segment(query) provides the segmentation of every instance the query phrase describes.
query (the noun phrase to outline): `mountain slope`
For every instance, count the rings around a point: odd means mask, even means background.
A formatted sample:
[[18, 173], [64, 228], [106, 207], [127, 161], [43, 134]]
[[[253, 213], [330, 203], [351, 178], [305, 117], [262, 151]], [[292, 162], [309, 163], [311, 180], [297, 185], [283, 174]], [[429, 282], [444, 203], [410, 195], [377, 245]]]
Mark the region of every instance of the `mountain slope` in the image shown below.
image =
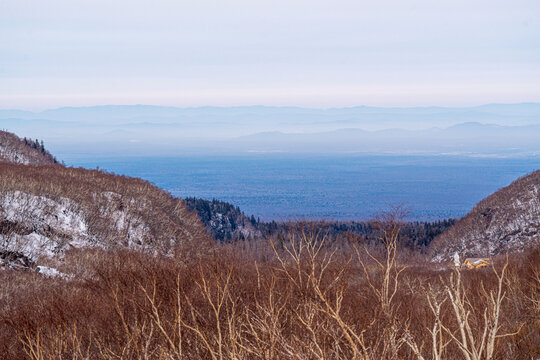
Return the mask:
[[176, 199], [164, 191], [143, 180], [110, 174], [101, 171], [59, 166], [32, 166], [0, 162], [0, 249], [20, 253], [35, 261], [41, 256], [53, 256], [71, 248], [94, 246], [105, 248], [124, 246], [170, 253], [177, 246], [209, 243], [209, 237], [196, 215], [189, 211], [182, 200]]
[[430, 249], [431, 253], [436, 260], [449, 260], [456, 251], [462, 256], [489, 256], [508, 252], [520, 251], [526, 248], [540, 243], [540, 169], [513, 182], [508, 186], [494, 193], [476, 205], [471, 212], [449, 229], [434, 240]]
[[213, 201], [189, 197], [184, 200], [188, 208], [193, 211], [196, 211], [209, 232], [217, 241], [224, 242], [232, 240], [236, 240], [254, 238], [262, 235], [261, 230], [257, 227], [258, 223], [253, 216], [249, 219], [238, 207], [226, 202], [213, 199]]
[[39, 165], [54, 164], [58, 162], [43, 146], [43, 142], [39, 143], [37, 139], [36, 141], [25, 139], [27, 138], [22, 139], [14, 134], [4, 131], [0, 131], [0, 161], [5, 161], [9, 162], [33, 165]]

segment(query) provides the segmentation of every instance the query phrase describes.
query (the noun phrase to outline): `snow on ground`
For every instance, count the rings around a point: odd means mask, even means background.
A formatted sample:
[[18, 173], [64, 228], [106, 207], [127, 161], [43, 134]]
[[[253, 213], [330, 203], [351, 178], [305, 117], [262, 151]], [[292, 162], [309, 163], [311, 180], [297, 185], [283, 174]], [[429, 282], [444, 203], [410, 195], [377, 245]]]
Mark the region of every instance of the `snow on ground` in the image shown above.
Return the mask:
[[68, 279], [72, 278], [72, 275], [69, 275], [61, 272], [54, 268], [49, 267], [45, 266], [37, 266], [37, 270], [38, 272], [46, 277], [55, 278], [60, 277], [58, 278]]
[[132, 199], [125, 199], [118, 193], [110, 192], [93, 195], [98, 206], [99, 219], [102, 223], [97, 230], [88, 224], [89, 210], [83, 208], [73, 200], [66, 198], [51, 198], [26, 193], [19, 191], [13, 191], [0, 194], [0, 220], [4, 229], [0, 234], [0, 249], [19, 252], [35, 261], [41, 256], [51, 257], [57, 255], [70, 248], [80, 248], [88, 246], [107, 246], [107, 241], [115, 242], [127, 246], [140, 246], [150, 233], [150, 229], [139, 214], [142, 204], [136, 202]]
[[434, 256], [433, 261], [444, 261], [450, 259], [456, 251], [459, 255], [487, 257], [499, 254], [503, 254], [507, 251], [520, 251], [535, 243], [540, 242], [540, 184], [534, 184], [522, 190], [507, 202], [498, 203], [484, 209], [475, 209], [478, 214], [478, 223], [472, 224], [468, 230], [462, 235], [451, 240], [447, 246]]
[[4, 159], [6, 161], [15, 163], [26, 164], [24, 165], [30, 164], [30, 158], [27, 156], [18, 152], [15, 150], [5, 146], [0, 145], [0, 159]]
[[74, 202], [66, 198], [62, 198], [55, 200], [18, 191], [4, 193], [0, 195], [0, 219], [14, 228], [0, 236], [0, 243], [5, 250], [18, 251], [34, 260], [41, 256], [52, 256], [62, 251], [75, 240], [78, 244], [87, 244], [91, 239], [88, 233], [88, 227], [84, 220], [83, 212]]

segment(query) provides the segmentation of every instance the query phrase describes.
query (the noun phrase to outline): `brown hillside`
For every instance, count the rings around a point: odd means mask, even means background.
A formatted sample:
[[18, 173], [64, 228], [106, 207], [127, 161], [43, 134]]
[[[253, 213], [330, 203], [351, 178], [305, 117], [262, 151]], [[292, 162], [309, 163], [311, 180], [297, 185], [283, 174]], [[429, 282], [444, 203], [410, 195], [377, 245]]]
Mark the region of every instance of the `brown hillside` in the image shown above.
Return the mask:
[[174, 198], [164, 191], [140, 179], [114, 175], [101, 171], [50, 165], [44, 166], [29, 166], [4, 162], [0, 162], [0, 247], [6, 250], [20, 252], [34, 260], [43, 255], [50, 256], [73, 247], [97, 246], [105, 248], [124, 246], [169, 252], [178, 245], [198, 245], [208, 243], [209, 238], [196, 215], [188, 211], [183, 201]]
[[540, 242], [540, 169], [515, 181], [507, 187], [501, 189], [480, 202], [473, 208], [471, 212], [434, 240], [430, 248], [432, 254], [436, 260], [449, 260], [456, 251], [462, 256], [489, 256], [508, 252], [520, 251], [535, 244]]
[[43, 144], [36, 141], [20, 138], [14, 134], [4, 131], [0, 131], [0, 161], [5, 161], [9, 162], [33, 165], [44, 165], [57, 163], [56, 159], [44, 148]]

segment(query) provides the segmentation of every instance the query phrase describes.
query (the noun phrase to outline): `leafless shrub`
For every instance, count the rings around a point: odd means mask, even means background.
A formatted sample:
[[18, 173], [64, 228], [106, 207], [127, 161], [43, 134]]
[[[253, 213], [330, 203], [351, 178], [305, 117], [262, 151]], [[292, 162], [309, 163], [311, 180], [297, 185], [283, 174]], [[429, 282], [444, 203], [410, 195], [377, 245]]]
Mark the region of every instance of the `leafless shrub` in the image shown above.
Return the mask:
[[273, 256], [251, 257], [250, 251], [236, 249], [235, 245], [219, 246], [198, 256], [190, 257], [180, 251], [174, 256], [151, 255], [127, 250], [79, 250], [66, 253], [64, 271], [84, 266], [86, 275], [69, 280], [43, 278], [39, 274], [8, 271], [0, 272], [0, 351], [5, 359], [258, 359], [535, 359], [539, 356], [538, 289], [540, 285], [539, 252], [513, 259], [496, 261], [493, 269], [456, 272], [452, 270], [440, 271], [428, 265], [405, 268], [401, 262], [389, 262], [390, 272], [385, 267], [387, 256], [393, 259], [392, 252], [368, 250], [375, 261], [358, 248], [358, 253], [327, 245], [324, 235], [305, 232], [271, 243]]

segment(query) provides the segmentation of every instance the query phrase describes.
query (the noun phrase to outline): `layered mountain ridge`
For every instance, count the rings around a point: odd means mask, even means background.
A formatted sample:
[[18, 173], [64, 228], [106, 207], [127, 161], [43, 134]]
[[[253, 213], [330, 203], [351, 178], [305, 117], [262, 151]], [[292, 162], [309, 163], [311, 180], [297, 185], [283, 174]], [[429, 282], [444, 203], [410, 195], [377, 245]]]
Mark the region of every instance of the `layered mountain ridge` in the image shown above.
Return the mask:
[[540, 153], [540, 147], [536, 140], [540, 135], [540, 103], [525, 104], [495, 104], [460, 108], [426, 107], [397, 108], [357, 107], [321, 109], [255, 106], [182, 108], [138, 105], [72, 107], [33, 112], [17, 110], [0, 110], [0, 122], [11, 131], [33, 137], [45, 137], [56, 154], [65, 158], [76, 152], [88, 154], [157, 155], [166, 156], [176, 152], [187, 154], [227, 154], [234, 155], [267, 152], [327, 154], [368, 153], [440, 154], [457, 153], [467, 156], [526, 156]]

